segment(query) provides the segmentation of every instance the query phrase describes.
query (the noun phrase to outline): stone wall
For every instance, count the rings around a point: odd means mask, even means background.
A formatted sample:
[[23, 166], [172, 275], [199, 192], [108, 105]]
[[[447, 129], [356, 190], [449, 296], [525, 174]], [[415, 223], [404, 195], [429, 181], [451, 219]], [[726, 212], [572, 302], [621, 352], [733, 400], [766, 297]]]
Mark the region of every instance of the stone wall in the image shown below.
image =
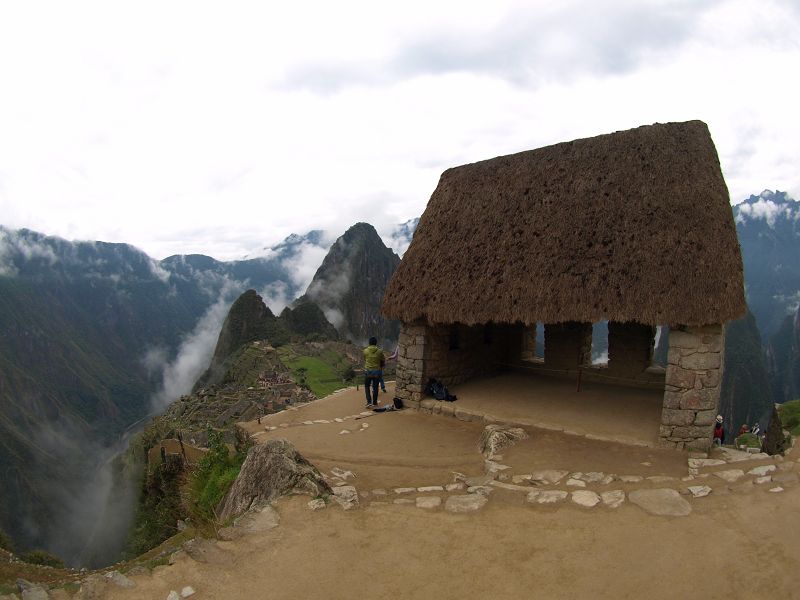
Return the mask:
[[423, 389], [429, 378], [438, 379], [449, 387], [475, 377], [490, 375], [507, 366], [518, 363], [522, 354], [523, 330], [521, 326], [492, 324], [475, 326], [453, 325], [428, 326], [423, 324], [404, 324], [401, 328], [398, 346], [398, 354], [396, 395], [412, 407], [417, 407], [424, 394]]
[[590, 363], [591, 353], [592, 329], [591, 323], [567, 322], [556, 324], [545, 324], [545, 338], [544, 361], [545, 366], [550, 369], [576, 370], [579, 365], [584, 365]]
[[714, 421], [718, 410], [721, 379], [724, 363], [724, 330], [720, 324], [700, 327], [671, 327], [669, 334], [669, 348], [665, 390], [660, 431], [660, 442], [663, 446], [681, 449], [686, 448], [706, 451], [711, 445]]

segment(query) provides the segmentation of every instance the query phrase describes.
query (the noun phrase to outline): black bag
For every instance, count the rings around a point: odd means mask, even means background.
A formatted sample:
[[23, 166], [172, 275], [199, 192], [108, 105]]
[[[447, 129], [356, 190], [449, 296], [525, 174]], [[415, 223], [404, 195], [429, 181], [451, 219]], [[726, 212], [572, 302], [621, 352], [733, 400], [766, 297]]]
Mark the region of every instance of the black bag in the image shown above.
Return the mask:
[[425, 393], [433, 397], [438, 400], [445, 401], [454, 401], [458, 398], [454, 395], [451, 395], [446, 387], [436, 379], [430, 378], [425, 388]]
[[404, 408], [404, 404], [401, 398], [394, 397], [393, 400], [394, 407], [396, 410], [400, 410]]

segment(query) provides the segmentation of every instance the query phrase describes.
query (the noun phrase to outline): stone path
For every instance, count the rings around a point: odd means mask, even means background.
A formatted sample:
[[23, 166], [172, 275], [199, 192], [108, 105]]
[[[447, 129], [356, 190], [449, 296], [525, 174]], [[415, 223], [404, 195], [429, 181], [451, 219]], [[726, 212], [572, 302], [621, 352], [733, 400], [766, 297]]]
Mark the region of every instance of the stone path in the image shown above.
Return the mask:
[[[597, 471], [573, 472], [557, 469], [542, 469], [527, 473], [515, 474], [510, 466], [498, 462], [503, 457], [494, 455], [495, 460], [484, 460], [484, 474], [471, 476], [454, 472], [452, 481], [435, 485], [401, 486], [359, 491], [347, 482], [357, 476], [351, 471], [336, 467], [324, 476], [334, 488], [332, 503], [341, 505], [345, 510], [372, 505], [405, 505], [425, 510], [443, 510], [455, 513], [470, 513], [481, 511], [497, 489], [519, 495], [527, 505], [543, 507], [568, 503], [586, 509], [601, 507], [612, 510], [620, 507], [627, 501], [652, 515], [672, 517], [686, 516], [692, 512], [691, 502], [714, 493], [744, 492], [762, 485], [772, 493], [781, 493], [785, 486], [800, 483], [800, 458], [796, 462], [782, 458], [725, 449], [720, 458], [709, 458], [691, 454], [687, 461], [687, 475], [681, 478], [661, 475], [614, 474]], [[309, 508], [318, 509], [326, 505], [322, 498], [309, 502]], [[613, 486], [621, 483], [641, 486], [627, 492]], [[748, 469], [745, 461], [771, 461]]]

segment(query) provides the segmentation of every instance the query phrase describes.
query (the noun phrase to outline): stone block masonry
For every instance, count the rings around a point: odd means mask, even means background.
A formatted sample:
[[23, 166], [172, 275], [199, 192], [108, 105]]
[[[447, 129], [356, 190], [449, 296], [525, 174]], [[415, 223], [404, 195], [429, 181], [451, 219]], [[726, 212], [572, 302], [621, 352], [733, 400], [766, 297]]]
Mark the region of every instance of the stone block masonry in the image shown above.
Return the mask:
[[396, 396], [404, 401], [410, 408], [417, 408], [424, 395], [423, 390], [429, 378], [438, 379], [449, 387], [475, 377], [488, 375], [516, 360], [521, 356], [523, 337], [523, 327], [515, 325], [492, 325], [466, 326], [458, 324], [448, 325], [417, 324], [402, 324], [398, 344], [398, 357], [396, 376]]
[[711, 445], [714, 420], [718, 410], [722, 372], [724, 365], [724, 330], [722, 325], [709, 325], [700, 327], [670, 327], [669, 340], [668, 365], [666, 371], [665, 390], [659, 441], [662, 446], [680, 449], [707, 450]]

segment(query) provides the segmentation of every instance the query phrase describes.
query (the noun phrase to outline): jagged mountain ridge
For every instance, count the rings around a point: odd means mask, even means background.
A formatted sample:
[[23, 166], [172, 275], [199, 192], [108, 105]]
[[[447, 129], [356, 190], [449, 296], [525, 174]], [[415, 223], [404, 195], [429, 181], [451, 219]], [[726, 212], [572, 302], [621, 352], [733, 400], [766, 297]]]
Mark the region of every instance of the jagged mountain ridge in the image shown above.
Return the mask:
[[362, 343], [373, 335], [383, 342], [395, 342], [399, 334], [399, 323], [383, 319], [380, 308], [385, 289], [400, 261], [399, 256], [386, 246], [372, 225], [365, 223], [358, 223], [347, 230], [332, 246], [315, 275], [305, 294], [296, 301], [295, 306], [311, 301], [320, 307], [328, 320], [335, 326], [342, 336], [355, 342]]

